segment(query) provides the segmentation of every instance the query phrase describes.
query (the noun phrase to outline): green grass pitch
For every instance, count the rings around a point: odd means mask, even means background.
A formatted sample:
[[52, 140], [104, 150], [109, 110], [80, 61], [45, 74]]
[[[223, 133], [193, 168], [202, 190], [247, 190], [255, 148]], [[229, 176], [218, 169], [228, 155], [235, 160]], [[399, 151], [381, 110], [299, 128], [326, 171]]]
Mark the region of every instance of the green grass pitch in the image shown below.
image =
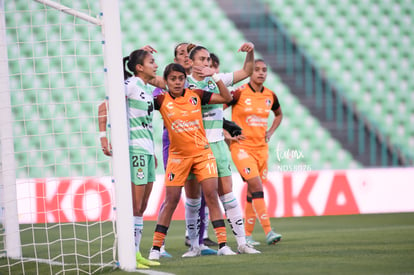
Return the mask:
[[[205, 256], [184, 259], [180, 256], [188, 249], [184, 245], [184, 221], [173, 221], [169, 230], [166, 241], [166, 247], [168, 252], [173, 255], [172, 259], [160, 258], [161, 265], [142, 272], [129, 273], [118, 270], [112, 271], [108, 270], [108, 274], [146, 274], [161, 275], [166, 273], [179, 275], [194, 274], [200, 275], [241, 274], [385, 274], [414, 274], [414, 213], [395, 213], [391, 214], [381, 214], [338, 216], [271, 218], [275, 230], [283, 235], [283, 240], [276, 245], [268, 246], [265, 242], [265, 236], [258, 223], [253, 234], [255, 240], [262, 242], [257, 248], [263, 253], [256, 255], [216, 256]], [[141, 246], [141, 251], [144, 256], [148, 256], [148, 252], [152, 242], [152, 234], [155, 227], [155, 221], [145, 221], [144, 230]], [[236, 243], [230, 231], [228, 231], [228, 244], [236, 251]], [[33, 262], [32, 270], [27, 262], [24, 267], [28, 274], [35, 270]], [[214, 237], [213, 232], [210, 225], [210, 236]], [[4, 270], [0, 270], [0, 274], [7, 274]], [[45, 269], [44, 274], [49, 273], [49, 269]]]

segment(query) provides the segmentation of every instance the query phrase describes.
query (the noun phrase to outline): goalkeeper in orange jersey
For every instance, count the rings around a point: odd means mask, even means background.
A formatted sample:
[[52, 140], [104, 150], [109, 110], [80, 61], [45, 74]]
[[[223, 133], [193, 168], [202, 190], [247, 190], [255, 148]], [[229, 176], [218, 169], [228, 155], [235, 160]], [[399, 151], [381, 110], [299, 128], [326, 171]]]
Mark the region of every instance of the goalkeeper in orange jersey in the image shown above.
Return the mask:
[[[259, 244], [252, 239], [252, 234], [257, 216], [266, 235], [266, 240], [267, 244], [274, 244], [281, 240], [282, 236], [272, 230], [264, 198], [263, 185], [267, 177], [268, 142], [280, 124], [282, 119], [282, 111], [277, 97], [274, 92], [264, 86], [267, 75], [267, 66], [263, 59], [256, 59], [254, 65], [254, 70], [249, 82], [233, 92], [233, 100], [230, 104], [232, 107], [232, 120], [242, 128], [242, 134], [236, 139], [230, 140], [230, 149], [233, 161], [243, 179], [248, 184], [247, 193], [247, 202], [245, 210], [245, 229], [247, 242], [253, 245]], [[270, 112], [274, 112], [274, 119], [268, 130], [268, 119]]]

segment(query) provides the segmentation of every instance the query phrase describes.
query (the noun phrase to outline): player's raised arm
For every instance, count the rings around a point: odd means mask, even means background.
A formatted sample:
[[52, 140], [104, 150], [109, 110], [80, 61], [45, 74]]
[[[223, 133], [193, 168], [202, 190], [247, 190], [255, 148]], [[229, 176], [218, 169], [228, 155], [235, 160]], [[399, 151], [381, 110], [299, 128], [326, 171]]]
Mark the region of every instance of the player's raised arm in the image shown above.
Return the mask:
[[234, 84], [239, 82], [245, 79], [250, 76], [253, 72], [254, 66], [254, 44], [249, 42], [247, 42], [242, 44], [238, 51], [239, 52], [245, 52], [247, 53], [245, 59], [244, 64], [242, 69], [238, 70], [233, 73], [234, 76], [233, 81]]

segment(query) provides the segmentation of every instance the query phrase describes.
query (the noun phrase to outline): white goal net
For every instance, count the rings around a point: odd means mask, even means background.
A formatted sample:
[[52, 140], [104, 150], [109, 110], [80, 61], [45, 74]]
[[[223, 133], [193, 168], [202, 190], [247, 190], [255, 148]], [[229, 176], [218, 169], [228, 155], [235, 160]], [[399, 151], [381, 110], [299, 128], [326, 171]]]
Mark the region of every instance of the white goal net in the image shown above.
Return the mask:
[[[98, 1], [91, 0], [79, 1], [63, 0], [57, 1], [57, 7], [51, 7], [51, 1], [15, 0], [0, 1], [1, 8], [0, 42], [1, 90], [0, 114], [2, 118], [1, 137], [0, 228], [0, 274], [40, 274], [79, 273], [91, 274], [115, 267], [117, 263], [114, 203], [115, 198], [110, 159], [102, 155], [98, 134], [98, 105], [105, 97], [105, 70], [103, 49], [105, 42], [100, 24], [102, 14]], [[64, 10], [62, 5], [72, 9]]]

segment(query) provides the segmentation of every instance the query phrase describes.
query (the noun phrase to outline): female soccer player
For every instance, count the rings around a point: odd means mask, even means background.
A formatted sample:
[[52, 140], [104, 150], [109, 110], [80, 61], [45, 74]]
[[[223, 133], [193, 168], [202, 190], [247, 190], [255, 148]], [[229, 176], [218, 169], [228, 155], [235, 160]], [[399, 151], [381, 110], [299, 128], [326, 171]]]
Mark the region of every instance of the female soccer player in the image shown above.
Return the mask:
[[174, 62], [179, 64], [183, 66], [185, 70], [187, 75], [191, 74], [191, 66], [189, 57], [188, 52], [189, 48], [191, 49], [194, 45], [190, 43], [182, 42], [181, 41], [174, 49]]
[[[202, 198], [202, 206], [199, 213], [200, 218], [201, 222], [200, 231], [201, 231], [204, 225], [203, 235], [200, 237], [204, 238], [200, 241], [201, 255], [208, 255], [217, 254], [217, 251], [208, 247], [209, 246], [217, 246], [217, 243], [213, 242], [208, 236], [208, 225], [209, 221], [208, 216], [208, 208], [205, 204], [204, 196]], [[188, 49], [190, 49], [196, 45], [184, 42], [180, 42], [174, 49], [174, 62], [179, 64], [183, 66], [185, 70], [187, 75], [191, 74], [191, 66], [188, 53]], [[163, 156], [164, 170], [167, 164], [169, 147], [170, 143], [168, 135], [168, 131], [164, 127], [162, 138], [163, 152]], [[155, 96], [161, 94], [166, 87], [165, 83], [163, 78], [161, 77], [163, 81], [162, 85], [158, 85], [160, 81], [151, 83], [160, 86], [154, 90], [153, 95]], [[172, 256], [165, 250], [165, 242], [161, 249], [161, 257], [171, 258]], [[188, 237], [188, 232], [186, 229], [186, 235], [185, 244], [191, 247]], [[143, 48], [156, 52], [156, 50], [148, 45]], [[161, 207], [162, 208], [164, 204], [162, 204]]]
[[[143, 214], [146, 208], [155, 178], [155, 173], [156, 159], [154, 153], [154, 147], [152, 123], [153, 115], [153, 103], [152, 88], [147, 84], [150, 80], [155, 78], [158, 66], [155, 62], [154, 58], [151, 53], [144, 50], [137, 50], [132, 52], [129, 56], [124, 58], [124, 67], [125, 63], [132, 75], [124, 68], [125, 84], [125, 93], [127, 104], [127, 112], [129, 135], [129, 148], [133, 205], [136, 262], [138, 268], [147, 268], [151, 266], [159, 265], [159, 262], [151, 261], [144, 258], [140, 252], [140, 244], [143, 228]], [[110, 145], [106, 137], [107, 113], [106, 105], [104, 101], [99, 107], [99, 128], [101, 132], [101, 144], [104, 153], [109, 156], [111, 155]]]
[[[262, 182], [266, 180], [267, 172], [268, 148], [268, 142], [280, 124], [282, 119], [282, 111], [277, 97], [272, 91], [264, 86], [267, 75], [267, 68], [266, 64], [263, 60], [259, 59], [255, 61], [254, 71], [248, 84], [243, 85], [238, 89], [233, 92], [233, 100], [230, 104], [232, 107], [232, 120], [243, 129], [243, 137], [237, 141], [231, 141], [230, 148], [233, 161], [243, 179], [247, 182], [248, 186], [247, 195], [247, 202], [245, 212], [245, 229], [247, 238], [251, 245], [255, 243], [251, 237], [254, 227], [254, 223], [257, 216], [266, 235], [266, 240], [267, 244], [274, 244], [281, 240], [282, 236], [272, 230], [264, 199], [263, 187]], [[275, 116], [269, 129], [267, 129], [268, 116], [272, 110]]]
[[[255, 254], [260, 252], [246, 243], [242, 212], [239, 204], [232, 191], [232, 177], [230, 159], [226, 153], [228, 149], [224, 140], [223, 127], [223, 104], [215, 104], [211, 105], [206, 105], [202, 107], [203, 117], [203, 123], [206, 130], [207, 137], [217, 162], [219, 181], [219, 195], [227, 216], [229, 222], [238, 244], [238, 252], [241, 253]], [[188, 77], [189, 88], [201, 89], [215, 93], [218, 92], [217, 87], [210, 75], [216, 76], [214, 68], [210, 68], [210, 54], [207, 49], [201, 46], [196, 46], [190, 51], [189, 55], [192, 65], [192, 75]], [[244, 68], [233, 73], [219, 74], [226, 86], [230, 86], [248, 77], [253, 69], [254, 53], [254, 45], [250, 43], [244, 43], [238, 51], [247, 52], [247, 54]], [[191, 208], [195, 208], [196, 204], [192, 205], [186, 203], [186, 211], [190, 212], [191, 218], [185, 219], [196, 223], [196, 218], [191, 216]], [[193, 238], [199, 236], [189, 230], [193, 227], [188, 227], [190, 240], [194, 243]]]
[[[218, 86], [220, 93], [216, 94], [200, 90], [190, 90], [184, 88], [186, 80], [186, 71], [180, 64], [172, 63], [165, 68], [164, 76], [169, 92], [158, 95], [154, 100], [155, 109], [159, 110], [164, 120], [164, 124], [168, 131], [170, 143], [169, 154], [165, 176], [166, 194], [163, 206], [159, 214], [153, 238], [153, 247], [150, 252], [149, 259], [160, 259], [160, 249], [163, 243], [174, 212], [179, 201], [182, 189], [190, 172], [194, 174], [203, 191], [207, 205], [210, 211], [210, 216], [219, 245], [218, 255], [232, 255], [236, 254], [227, 246], [226, 229], [218, 201], [218, 194], [217, 169], [216, 162], [206, 136], [202, 121], [201, 106], [207, 104], [215, 104], [228, 102], [232, 99], [229, 91], [224, 85], [220, 78], [216, 76], [214, 80]], [[189, 204], [200, 200], [200, 194], [198, 185], [186, 185], [185, 189]], [[198, 242], [193, 244], [192, 249], [185, 253], [182, 257], [193, 257], [201, 254]]]

